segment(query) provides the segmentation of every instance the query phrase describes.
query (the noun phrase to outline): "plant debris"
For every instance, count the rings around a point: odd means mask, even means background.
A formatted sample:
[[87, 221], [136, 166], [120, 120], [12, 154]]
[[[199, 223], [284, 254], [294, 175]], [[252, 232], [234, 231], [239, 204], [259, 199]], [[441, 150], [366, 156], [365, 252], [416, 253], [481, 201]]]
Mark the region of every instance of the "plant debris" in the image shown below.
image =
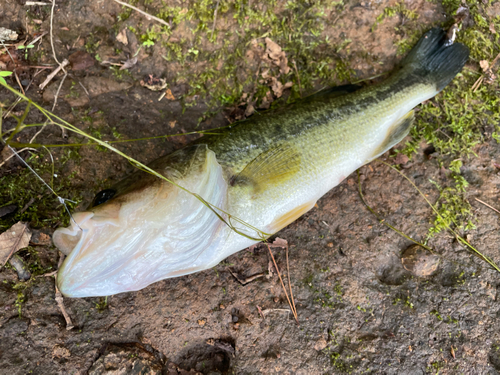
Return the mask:
[[0, 265], [4, 266], [11, 256], [21, 249], [27, 247], [31, 238], [31, 232], [27, 224], [22, 222], [18, 222], [6, 231], [0, 235]]
[[17, 40], [18, 36], [18, 35], [15, 31], [2, 27], [0, 27], [0, 41], [2, 42], [9, 41], [13, 41]]

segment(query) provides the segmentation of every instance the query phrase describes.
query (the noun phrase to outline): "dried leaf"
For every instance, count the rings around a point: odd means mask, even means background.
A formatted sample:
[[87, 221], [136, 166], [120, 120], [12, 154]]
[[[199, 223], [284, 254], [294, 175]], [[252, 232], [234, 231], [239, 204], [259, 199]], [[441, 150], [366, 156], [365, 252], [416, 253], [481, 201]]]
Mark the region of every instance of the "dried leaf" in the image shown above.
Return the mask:
[[283, 86], [281, 82], [279, 81], [274, 77], [272, 77], [271, 80], [271, 87], [274, 93], [277, 98], [281, 97], [283, 92]]
[[125, 28], [117, 35], [116, 40], [121, 43], [125, 45], [128, 45], [128, 39], [126, 34], [126, 30]]
[[266, 52], [271, 60], [278, 60], [281, 58], [282, 54], [282, 50], [280, 46], [269, 38], [265, 38], [266, 45], [267, 49]]
[[68, 59], [71, 65], [72, 69], [72, 70], [77, 71], [84, 70], [91, 67], [95, 65], [95, 59], [88, 53], [84, 51], [77, 51], [69, 56]]
[[166, 91], [166, 95], [165, 95], [168, 100], [175, 100], [175, 98], [172, 93], [170, 89], [167, 89]]
[[276, 238], [272, 244], [272, 247], [284, 247], [284, 248], [288, 247], [288, 243], [287, 240], [283, 239], [278, 237], [279, 238]]
[[288, 66], [288, 60], [286, 56], [285, 52], [282, 51], [281, 47], [269, 38], [265, 38], [266, 46], [266, 54], [269, 59], [276, 65], [280, 68], [280, 73], [286, 74], [291, 70]]
[[18, 36], [18, 35], [15, 31], [2, 27], [0, 27], [0, 41], [12, 41], [17, 40]]
[[291, 87], [293, 84], [292, 82], [288, 82], [284, 85], [280, 82], [274, 77], [272, 77], [271, 80], [271, 87], [276, 97], [279, 98], [282, 96], [284, 90]]
[[5, 232], [0, 235], [0, 265], [4, 266], [11, 256], [19, 250], [28, 246], [31, 238], [31, 232], [26, 223], [18, 222], [10, 228]]
[[253, 105], [251, 104], [249, 104], [246, 109], [245, 112], [245, 117], [248, 117], [252, 115], [255, 111], [255, 109]]
[[261, 103], [259, 107], [261, 109], [268, 109], [273, 101], [274, 100], [272, 95], [270, 91], [267, 91], [266, 94], [267, 95], [263, 98]]
[[395, 164], [404, 165], [409, 161], [409, 157], [404, 154], [400, 153], [396, 155]]
[[495, 27], [494, 23], [490, 23], [489, 29], [492, 34], [496, 34], [497, 33]]
[[133, 58], [126, 60], [120, 68], [120, 70], [122, 70], [131, 68], [137, 63], [138, 59], [137, 57], [133, 57]]
[[480, 67], [482, 68], [483, 72], [486, 72], [489, 68], [489, 64], [487, 60], [483, 60], [481, 61], [480, 62]]
[[161, 91], [167, 87], [168, 85], [166, 81], [166, 79], [162, 78], [155, 77], [154, 75], [150, 75], [145, 79], [140, 81], [140, 85], [149, 89], [153, 91]]

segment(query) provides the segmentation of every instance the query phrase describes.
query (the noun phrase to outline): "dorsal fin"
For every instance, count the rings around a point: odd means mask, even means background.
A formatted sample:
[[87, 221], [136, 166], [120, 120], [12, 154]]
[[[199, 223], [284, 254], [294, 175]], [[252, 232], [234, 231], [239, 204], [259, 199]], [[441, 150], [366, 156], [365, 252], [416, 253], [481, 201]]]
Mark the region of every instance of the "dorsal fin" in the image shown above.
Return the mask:
[[332, 98], [342, 96], [356, 91], [364, 87], [360, 85], [350, 84], [340, 86], [332, 87], [321, 90], [313, 94], [302, 99], [300, 102], [308, 102], [323, 98]]
[[232, 186], [239, 185], [247, 185], [251, 186], [256, 194], [271, 185], [276, 185], [284, 182], [288, 180], [300, 170], [300, 155], [293, 145], [283, 144], [268, 150], [260, 154], [253, 160], [238, 174], [231, 178], [230, 183]]

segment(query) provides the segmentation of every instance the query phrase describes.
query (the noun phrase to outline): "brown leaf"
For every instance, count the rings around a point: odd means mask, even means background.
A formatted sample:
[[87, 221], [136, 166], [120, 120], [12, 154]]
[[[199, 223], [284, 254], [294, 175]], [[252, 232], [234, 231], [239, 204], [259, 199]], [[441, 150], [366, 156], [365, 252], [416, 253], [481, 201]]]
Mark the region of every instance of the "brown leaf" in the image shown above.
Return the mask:
[[288, 60], [286, 56], [285, 52], [282, 51], [281, 47], [269, 38], [265, 38], [266, 46], [266, 53], [268, 57], [273, 63], [279, 67], [282, 74], [286, 74], [291, 70], [288, 66]]
[[19, 250], [28, 246], [31, 238], [31, 232], [26, 223], [18, 222], [6, 231], [0, 235], [0, 265], [4, 266], [11, 256]]
[[248, 117], [252, 115], [255, 111], [255, 109], [253, 105], [251, 104], [249, 104], [246, 109], [245, 112], [245, 117]]
[[272, 77], [271, 80], [271, 87], [276, 97], [279, 98], [282, 96], [283, 90], [283, 84], [274, 77]]
[[395, 160], [395, 164], [405, 165], [409, 160], [408, 156], [404, 155], [406, 154], [398, 153]]
[[72, 70], [76, 71], [80, 70], [84, 70], [91, 67], [95, 64], [95, 61], [93, 57], [88, 53], [84, 51], [77, 51], [69, 56], [68, 59], [71, 64]]
[[165, 95], [168, 100], [175, 100], [175, 98], [170, 89], [167, 89], [166, 91], [166, 95]]
[[495, 27], [494, 23], [490, 23], [489, 29], [492, 34], [496, 34], [497, 33]]
[[284, 248], [288, 246], [288, 244], [287, 240], [277, 237], [272, 244], [273, 247], [284, 247]]
[[489, 68], [489, 64], [487, 60], [481, 60], [480, 63], [480, 67], [482, 68], [483, 72], [486, 72]]
[[269, 38], [265, 38], [266, 45], [267, 49], [266, 51], [269, 56], [270, 60], [277, 60], [281, 58], [282, 54], [282, 50], [280, 46]]
[[117, 35], [116, 40], [121, 43], [125, 45], [128, 45], [128, 39], [126, 34], [126, 30], [125, 28]]
[[126, 60], [120, 68], [120, 70], [123, 70], [128, 69], [132, 67], [137, 63], [138, 59], [137, 57], [133, 57], [133, 58]]

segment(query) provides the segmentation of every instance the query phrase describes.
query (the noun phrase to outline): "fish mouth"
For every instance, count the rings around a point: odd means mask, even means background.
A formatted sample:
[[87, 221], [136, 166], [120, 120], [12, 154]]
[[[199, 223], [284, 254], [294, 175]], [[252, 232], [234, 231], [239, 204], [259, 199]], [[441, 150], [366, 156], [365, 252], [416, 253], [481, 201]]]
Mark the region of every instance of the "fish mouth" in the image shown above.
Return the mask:
[[52, 239], [54, 244], [61, 252], [67, 256], [69, 255], [82, 239], [84, 231], [82, 227], [89, 220], [94, 216], [94, 212], [82, 212], [74, 214], [69, 227], [63, 228], [58, 228], [53, 234]]
[[65, 261], [59, 269], [57, 275], [57, 286], [63, 295], [69, 297], [80, 297], [85, 296], [84, 291], [88, 282], [92, 280], [90, 276], [96, 268], [95, 262], [88, 262], [88, 259], [96, 255], [95, 252], [96, 248], [95, 243], [100, 231], [105, 226], [117, 227], [118, 223], [116, 218], [111, 218], [102, 216], [98, 213], [85, 211], [73, 214], [70, 226], [59, 228], [53, 234], [52, 239], [54, 244], [66, 257]]

